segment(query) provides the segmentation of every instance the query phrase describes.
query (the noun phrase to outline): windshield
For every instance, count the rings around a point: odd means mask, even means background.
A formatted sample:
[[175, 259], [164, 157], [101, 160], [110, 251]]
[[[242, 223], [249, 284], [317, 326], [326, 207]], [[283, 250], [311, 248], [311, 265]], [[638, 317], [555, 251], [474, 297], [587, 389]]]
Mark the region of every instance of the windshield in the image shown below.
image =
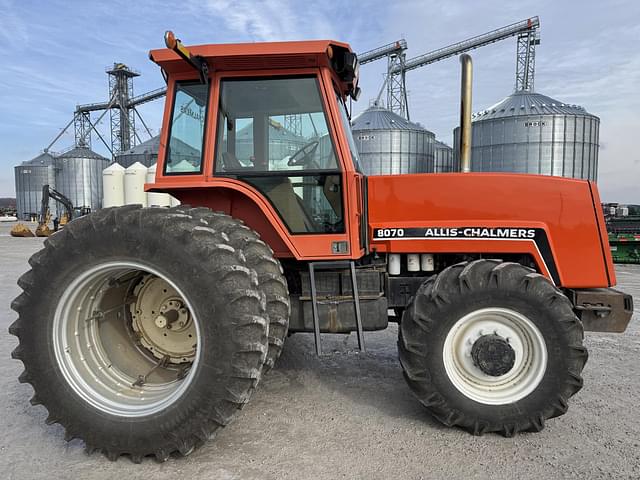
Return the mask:
[[216, 172], [248, 171], [337, 170], [337, 162], [318, 88], [316, 78], [281, 78], [277, 79], [226, 79], [222, 81], [219, 108], [218, 145], [216, 157]]

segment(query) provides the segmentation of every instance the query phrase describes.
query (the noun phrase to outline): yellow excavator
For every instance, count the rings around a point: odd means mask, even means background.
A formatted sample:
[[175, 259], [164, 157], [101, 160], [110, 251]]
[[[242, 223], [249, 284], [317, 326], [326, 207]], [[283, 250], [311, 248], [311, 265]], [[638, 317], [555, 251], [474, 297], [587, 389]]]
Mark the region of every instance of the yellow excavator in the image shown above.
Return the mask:
[[57, 228], [55, 225], [53, 230], [49, 226], [51, 219], [50, 206], [50, 200], [53, 199], [64, 206], [65, 211], [61, 216], [57, 226], [62, 227], [72, 220], [74, 211], [72, 202], [65, 196], [47, 184], [44, 184], [42, 190], [41, 210], [38, 220], [38, 225], [34, 234], [29, 227], [23, 223], [19, 223], [14, 226], [9, 234], [14, 237], [49, 237]]

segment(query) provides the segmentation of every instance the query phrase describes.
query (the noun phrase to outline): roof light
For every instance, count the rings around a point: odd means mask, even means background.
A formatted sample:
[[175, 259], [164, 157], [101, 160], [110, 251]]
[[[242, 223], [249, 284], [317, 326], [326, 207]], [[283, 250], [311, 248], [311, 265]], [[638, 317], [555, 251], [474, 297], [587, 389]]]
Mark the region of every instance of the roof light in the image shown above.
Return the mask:
[[333, 49], [331, 45], [330, 44], [327, 48], [327, 55], [329, 59], [333, 59], [334, 54]]
[[176, 45], [177, 45], [177, 41], [173, 32], [169, 30], [167, 31], [166, 31], [164, 36], [165, 44], [169, 49], [175, 49]]

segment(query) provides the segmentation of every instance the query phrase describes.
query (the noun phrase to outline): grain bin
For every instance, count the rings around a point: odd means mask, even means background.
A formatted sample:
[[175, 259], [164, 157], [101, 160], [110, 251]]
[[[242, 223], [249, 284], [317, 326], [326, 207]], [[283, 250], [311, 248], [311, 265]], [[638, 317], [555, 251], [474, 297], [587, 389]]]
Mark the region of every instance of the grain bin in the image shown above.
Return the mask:
[[116, 157], [116, 161], [125, 168], [127, 168], [137, 162], [138, 162], [147, 167], [149, 167], [157, 162], [160, 138], [160, 136], [155, 136], [148, 140], [135, 146], [130, 149], [120, 153]]
[[[285, 128], [283, 124], [273, 119], [269, 119], [269, 130], [268, 134], [269, 142], [269, 163], [283, 169], [287, 169], [286, 160], [303, 146], [308, 143], [309, 140]], [[253, 121], [246, 124], [236, 132], [236, 149], [235, 154], [241, 165], [249, 167], [253, 165], [251, 158], [254, 154], [253, 125]], [[321, 151], [317, 157], [322, 158]]]
[[110, 160], [94, 152], [86, 147], [76, 147], [55, 158], [54, 163], [56, 184], [56, 189], [71, 201], [75, 209], [83, 209], [96, 210], [101, 207], [103, 195], [102, 188], [102, 172], [109, 165]]
[[370, 175], [402, 174], [411, 173], [429, 173], [434, 171], [434, 149], [435, 135], [418, 124], [413, 123], [386, 109], [378, 106], [372, 106], [353, 119], [352, 124], [352, 131], [359, 153], [361, 166], [365, 174]]
[[[17, 217], [21, 220], [35, 220], [41, 211], [42, 191], [43, 185], [47, 184], [55, 188], [54, 157], [48, 153], [44, 152], [31, 160], [23, 162], [21, 165], [14, 167], [15, 179], [16, 201]], [[50, 202], [50, 212], [54, 218], [57, 214], [57, 206], [56, 202]]]
[[[474, 115], [472, 137], [472, 171], [514, 172], [560, 176], [593, 180], [597, 180], [599, 137], [599, 118], [578, 105], [568, 104], [537, 93], [518, 91], [495, 105]], [[457, 146], [459, 129], [454, 130], [455, 143]]]
[[454, 159], [453, 148], [442, 142], [436, 140], [434, 143], [434, 171], [437, 173], [441, 173], [456, 172], [460, 170], [459, 165]]

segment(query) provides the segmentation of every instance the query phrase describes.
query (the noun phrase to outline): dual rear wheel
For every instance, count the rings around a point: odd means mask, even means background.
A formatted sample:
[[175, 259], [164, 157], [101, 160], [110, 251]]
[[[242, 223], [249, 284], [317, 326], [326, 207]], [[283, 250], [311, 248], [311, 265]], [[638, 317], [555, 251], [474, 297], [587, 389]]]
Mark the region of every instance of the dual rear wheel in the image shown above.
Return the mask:
[[11, 304], [20, 317], [9, 329], [20, 341], [12, 356], [23, 361], [25, 369], [19, 380], [30, 383], [36, 391], [31, 403], [44, 405], [49, 413], [46, 423], [60, 423], [66, 429], [66, 439], [82, 438], [89, 450], [102, 450], [111, 460], [125, 454], [137, 462], [149, 454], [164, 462], [173, 453], [187, 455], [230, 421], [248, 401], [262, 375], [278, 358], [288, 326], [289, 304], [285, 282], [279, 262], [256, 234], [233, 218], [203, 209], [143, 209], [135, 205], [103, 210], [77, 220], [46, 240], [44, 249], [30, 259], [31, 270], [18, 280], [24, 292]]

